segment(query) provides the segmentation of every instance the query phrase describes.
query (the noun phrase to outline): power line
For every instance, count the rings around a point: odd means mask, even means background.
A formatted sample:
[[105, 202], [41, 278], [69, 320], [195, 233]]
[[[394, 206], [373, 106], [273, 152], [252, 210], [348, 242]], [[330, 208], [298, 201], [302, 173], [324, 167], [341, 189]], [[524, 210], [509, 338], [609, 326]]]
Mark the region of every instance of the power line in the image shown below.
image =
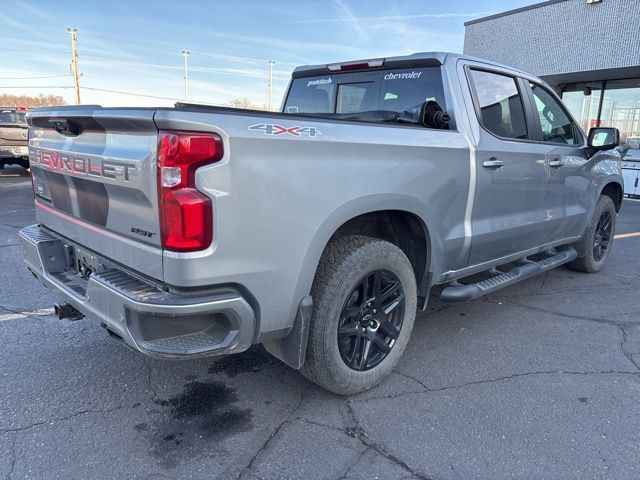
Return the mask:
[[41, 46], [33, 47], [8, 47], [2, 46], [0, 48], [0, 52], [5, 52], [22, 51], [33, 52], [35, 48], [39, 51], [46, 51], [53, 52], [69, 54], [68, 50], [57, 47], [45, 47]]
[[75, 87], [69, 86], [48, 85], [42, 86], [43, 85], [33, 86], [15, 86], [11, 85], [13, 86], [0, 86], [0, 89], [27, 89], [40, 88], [44, 89], [49, 88], [59, 88], [66, 89], [73, 88]]
[[148, 98], [161, 99], [175, 101], [183, 101], [183, 99], [170, 97], [157, 96], [153, 95], [143, 94], [132, 92], [120, 91], [107, 89], [88, 87], [83, 87], [83, 89], [102, 92], [119, 94], [135, 96]]
[[66, 74], [62, 75], [56, 75], [44, 76], [24, 77], [20, 76], [4, 77], [0, 77], [1, 80], [30, 80], [39, 79], [60, 78], [64, 78], [72, 76], [71, 74]]
[[[83, 86], [82, 88], [86, 90], [96, 91], [108, 93], [112, 93], [126, 95], [148, 98], [159, 99], [181, 102], [185, 99], [174, 97], [169, 97], [145, 94], [140, 93], [123, 91]], [[0, 90], [4, 88], [50, 88], [71, 89], [75, 87], [69, 86], [39, 86], [31, 87], [9, 86], [0, 86]], [[223, 104], [219, 104], [207, 102], [196, 102], [198, 103], [210, 105], [215, 106], [220, 106]]]
[[[126, 95], [148, 98], [166, 100], [178, 102], [182, 102], [184, 99], [173, 97], [167, 97], [123, 91], [82, 86], [83, 90], [87, 90]], [[73, 89], [73, 86], [58, 86], [54, 85], [48, 86], [0, 86], [0, 90], [5, 89], [39, 88], [44, 89]], [[223, 104], [200, 101], [195, 101], [192, 103], [215, 106], [223, 106]]]
[[[172, 97], [167, 97], [136, 93], [134, 92], [119, 91], [115, 90], [97, 88], [87, 87], [83, 87], [83, 89], [104, 92], [135, 96], [148, 98], [159, 99], [181, 102], [183, 101], [183, 99]], [[197, 103], [209, 105], [214, 106], [222, 106], [222, 104], [198, 101]]]

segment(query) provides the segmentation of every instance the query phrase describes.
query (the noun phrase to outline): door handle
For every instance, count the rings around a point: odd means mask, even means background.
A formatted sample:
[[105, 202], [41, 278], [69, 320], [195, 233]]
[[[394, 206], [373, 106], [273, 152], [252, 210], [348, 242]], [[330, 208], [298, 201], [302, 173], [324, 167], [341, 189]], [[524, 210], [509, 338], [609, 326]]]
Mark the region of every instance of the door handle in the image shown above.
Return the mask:
[[563, 166], [564, 166], [564, 162], [562, 159], [556, 158], [549, 162], [549, 166], [553, 168], [559, 168]]
[[504, 162], [500, 160], [499, 160], [495, 157], [491, 157], [490, 159], [483, 162], [483, 166], [487, 168], [500, 168], [504, 166]]

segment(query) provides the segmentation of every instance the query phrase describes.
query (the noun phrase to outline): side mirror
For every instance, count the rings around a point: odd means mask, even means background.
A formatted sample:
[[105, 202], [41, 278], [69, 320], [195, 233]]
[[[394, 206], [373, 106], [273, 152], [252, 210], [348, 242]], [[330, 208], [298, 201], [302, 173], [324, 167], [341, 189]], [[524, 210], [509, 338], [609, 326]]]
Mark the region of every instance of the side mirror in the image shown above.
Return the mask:
[[610, 150], [620, 145], [620, 134], [617, 128], [594, 127], [590, 129], [588, 137], [588, 146], [592, 149], [597, 151], [604, 150]]

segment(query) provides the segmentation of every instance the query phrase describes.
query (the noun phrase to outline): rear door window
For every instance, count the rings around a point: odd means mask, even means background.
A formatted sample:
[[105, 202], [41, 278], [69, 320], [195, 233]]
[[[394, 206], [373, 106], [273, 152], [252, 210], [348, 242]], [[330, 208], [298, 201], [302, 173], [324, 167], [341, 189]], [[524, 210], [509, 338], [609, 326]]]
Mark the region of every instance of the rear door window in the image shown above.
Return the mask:
[[291, 114], [302, 113], [355, 113], [378, 110], [401, 112], [430, 100], [436, 101], [446, 111], [441, 72], [439, 67], [420, 67], [422, 68], [340, 73], [324, 76], [294, 78], [285, 105], [284, 111]]
[[479, 110], [480, 121], [483, 127], [495, 135], [504, 138], [527, 139], [528, 135], [522, 96], [519, 91], [516, 78], [506, 75], [480, 70], [469, 70]]

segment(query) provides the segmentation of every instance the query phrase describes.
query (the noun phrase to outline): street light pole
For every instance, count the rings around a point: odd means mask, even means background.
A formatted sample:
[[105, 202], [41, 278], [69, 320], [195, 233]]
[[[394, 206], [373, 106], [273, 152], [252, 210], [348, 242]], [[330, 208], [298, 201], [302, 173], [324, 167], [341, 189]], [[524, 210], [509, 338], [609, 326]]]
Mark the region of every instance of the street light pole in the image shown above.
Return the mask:
[[276, 62], [272, 60], [268, 60], [269, 74], [269, 82], [268, 87], [269, 91], [268, 104], [268, 110], [272, 112], [272, 97], [273, 75], [273, 66], [274, 66]]
[[182, 55], [184, 58], [184, 94], [185, 102], [188, 102], [188, 60], [187, 60], [190, 53], [188, 50], [182, 50]]
[[77, 28], [67, 27], [66, 30], [68, 34], [70, 34], [71, 39], [72, 55], [72, 61], [71, 65], [74, 78], [75, 91], [76, 97], [76, 104], [81, 104], [80, 93], [79, 75], [78, 64], [77, 37]]

